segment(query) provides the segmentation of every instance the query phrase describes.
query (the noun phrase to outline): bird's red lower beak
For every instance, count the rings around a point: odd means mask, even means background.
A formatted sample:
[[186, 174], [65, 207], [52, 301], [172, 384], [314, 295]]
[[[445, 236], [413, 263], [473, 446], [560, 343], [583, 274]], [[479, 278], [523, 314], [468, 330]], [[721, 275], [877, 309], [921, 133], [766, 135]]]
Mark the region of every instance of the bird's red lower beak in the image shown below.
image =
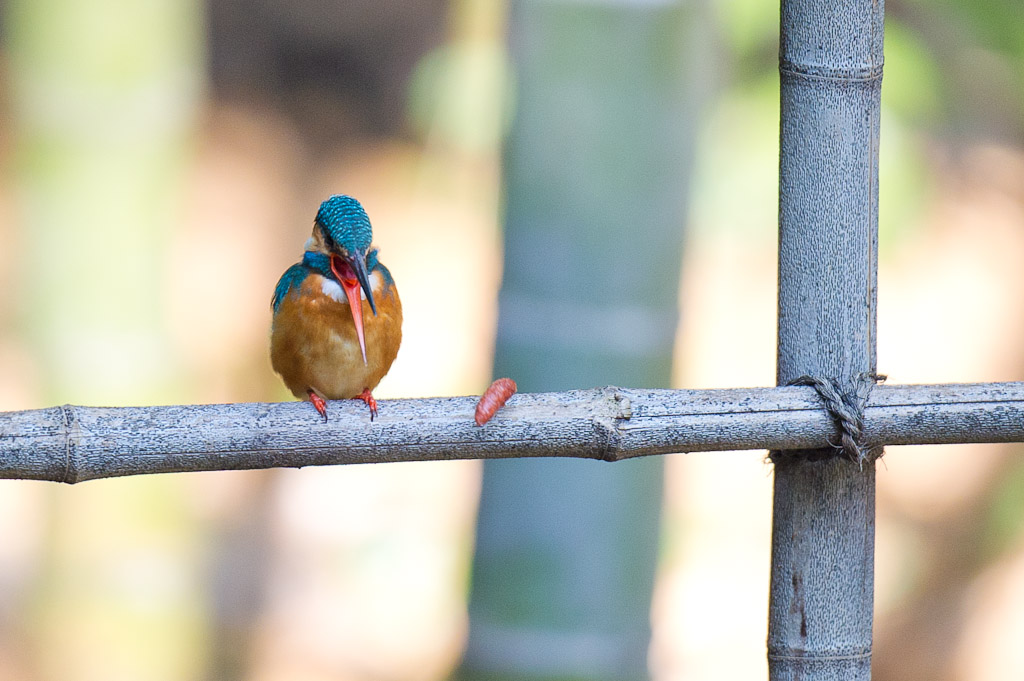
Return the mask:
[[337, 256], [331, 256], [331, 269], [341, 284], [349, 303], [364, 364], [367, 364], [367, 360], [363, 324], [361, 298], [361, 286], [352, 269], [345, 260]]

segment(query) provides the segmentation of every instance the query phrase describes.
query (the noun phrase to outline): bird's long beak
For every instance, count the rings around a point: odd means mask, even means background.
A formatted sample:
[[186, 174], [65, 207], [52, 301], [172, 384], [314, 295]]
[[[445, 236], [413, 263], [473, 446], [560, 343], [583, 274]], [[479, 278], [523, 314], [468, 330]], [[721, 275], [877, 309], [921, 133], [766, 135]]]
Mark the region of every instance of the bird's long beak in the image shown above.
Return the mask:
[[367, 363], [366, 351], [362, 315], [360, 288], [365, 295], [374, 315], [377, 314], [371, 286], [365, 263], [365, 254], [357, 251], [348, 258], [337, 255], [331, 255], [330, 261], [332, 271], [341, 284], [349, 303], [364, 363]]

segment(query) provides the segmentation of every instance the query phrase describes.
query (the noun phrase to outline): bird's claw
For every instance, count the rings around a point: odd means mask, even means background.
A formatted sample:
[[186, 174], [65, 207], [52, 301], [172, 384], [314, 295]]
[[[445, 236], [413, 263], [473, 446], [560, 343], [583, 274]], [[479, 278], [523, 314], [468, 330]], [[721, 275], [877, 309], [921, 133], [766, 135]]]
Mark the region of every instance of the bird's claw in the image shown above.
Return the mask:
[[368, 388], [354, 398], [361, 400], [369, 407], [371, 418], [371, 422], [378, 416], [377, 403], [369, 388]]
[[[327, 406], [326, 401], [311, 389], [308, 391], [309, 399], [322, 418], [324, 423], [328, 423]], [[378, 415], [377, 403], [369, 388], [365, 390], [354, 398], [363, 401], [369, 408], [372, 422]]]
[[324, 423], [328, 423], [328, 418], [326, 406], [326, 401], [312, 390], [308, 391], [310, 401], [321, 416]]

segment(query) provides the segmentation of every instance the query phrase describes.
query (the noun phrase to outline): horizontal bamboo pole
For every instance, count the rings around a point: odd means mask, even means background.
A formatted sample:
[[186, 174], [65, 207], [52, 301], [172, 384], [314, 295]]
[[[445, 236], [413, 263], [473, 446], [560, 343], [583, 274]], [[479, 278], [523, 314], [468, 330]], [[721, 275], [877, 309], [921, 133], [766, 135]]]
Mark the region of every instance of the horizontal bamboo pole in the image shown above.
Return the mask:
[[[324, 424], [309, 404], [296, 402], [110, 408], [67, 406], [0, 414], [0, 478], [45, 480], [72, 483], [93, 479], [140, 474], [384, 462], [553, 456], [616, 460], [663, 453], [755, 449], [817, 449], [839, 441], [836, 428], [812, 387], [788, 387], [709, 390], [599, 389], [515, 395], [484, 428], [473, 423], [476, 397], [381, 400], [378, 418], [371, 423], [365, 405], [356, 401], [329, 402], [330, 421]], [[1024, 441], [1024, 383], [931, 385], [878, 385], [872, 392], [864, 411], [866, 445]]]

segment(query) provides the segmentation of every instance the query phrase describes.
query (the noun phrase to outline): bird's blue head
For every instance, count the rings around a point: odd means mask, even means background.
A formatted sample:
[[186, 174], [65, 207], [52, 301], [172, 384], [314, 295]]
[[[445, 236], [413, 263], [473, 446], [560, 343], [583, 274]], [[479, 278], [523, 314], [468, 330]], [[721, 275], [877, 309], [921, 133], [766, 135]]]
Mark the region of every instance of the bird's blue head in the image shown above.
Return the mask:
[[366, 255], [372, 240], [372, 229], [368, 216], [359, 201], [347, 195], [333, 195], [321, 204], [315, 219], [315, 223], [323, 233], [325, 243], [328, 247], [335, 246], [330, 250], [342, 250], [348, 253], [360, 252]]
[[324, 276], [333, 277], [341, 286], [348, 300], [364, 361], [366, 356], [361, 307], [361, 292], [365, 296], [373, 314], [377, 312], [370, 280], [367, 259], [372, 239], [372, 231], [369, 219], [361, 204], [354, 198], [344, 195], [333, 195], [321, 204], [315, 219], [312, 238], [307, 244], [304, 262], [309, 262], [312, 256], [324, 264], [318, 268]]

